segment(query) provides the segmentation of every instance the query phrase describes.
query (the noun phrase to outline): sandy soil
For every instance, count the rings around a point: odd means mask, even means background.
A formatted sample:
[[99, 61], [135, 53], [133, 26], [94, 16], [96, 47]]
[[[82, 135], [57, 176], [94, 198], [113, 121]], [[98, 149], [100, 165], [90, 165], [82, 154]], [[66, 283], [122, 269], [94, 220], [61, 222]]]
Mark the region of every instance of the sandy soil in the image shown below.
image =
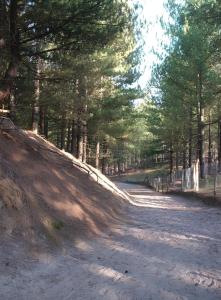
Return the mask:
[[32, 132], [15, 129], [16, 130], [0, 131], [0, 240], [4, 235], [16, 237], [22, 239], [37, 245], [42, 242], [44, 246], [47, 242], [53, 244], [62, 244], [64, 239], [71, 239], [73, 242], [76, 238], [84, 236], [91, 237], [99, 234], [116, 223], [118, 219], [122, 217], [121, 212], [121, 207], [125, 205], [125, 198], [113, 184], [100, 172], [87, 164], [83, 164], [72, 155], [60, 150], [50, 143]]
[[198, 201], [194, 201], [174, 196], [167, 196], [155, 193], [140, 186], [121, 184], [121, 188], [126, 190], [132, 197], [131, 205], [125, 208], [128, 218], [128, 222], [116, 226], [115, 231], [92, 240], [77, 240], [75, 245], [66, 245], [61, 253], [55, 252], [41, 252], [37, 249], [26, 255], [21, 244], [10, 239], [0, 246], [1, 255], [0, 270], [0, 299], [5, 300], [12, 299], [25, 300], [50, 299], [61, 300], [96, 299], [113, 300], [117, 299], [134, 300], [164, 300], [183, 299], [216, 300], [221, 300], [221, 209], [207, 206]]

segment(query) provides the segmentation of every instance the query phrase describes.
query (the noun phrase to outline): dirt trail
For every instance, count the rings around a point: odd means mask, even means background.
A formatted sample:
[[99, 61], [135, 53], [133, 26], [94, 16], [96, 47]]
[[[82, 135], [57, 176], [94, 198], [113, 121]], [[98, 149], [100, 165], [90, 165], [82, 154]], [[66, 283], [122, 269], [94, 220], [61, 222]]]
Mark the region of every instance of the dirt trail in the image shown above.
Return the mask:
[[[221, 209], [204, 205], [199, 201], [195, 201], [173, 196], [167, 196], [155, 193], [140, 186], [121, 184], [121, 188], [126, 190], [132, 197], [131, 205], [127, 207], [128, 222], [117, 226], [114, 233], [105, 235], [95, 240], [78, 240], [74, 247], [68, 244], [62, 253], [42, 253], [36, 252], [32, 259], [24, 258], [17, 264], [11, 257], [5, 257], [0, 266], [0, 299], [8, 300], [14, 299], [23, 300], [27, 299], [56, 300], [87, 300], [91, 299], [114, 300], [122, 299], [129, 300], [171, 300], [175, 299], [190, 300], [221, 300]], [[18, 257], [20, 246], [11, 241], [15, 253]], [[3, 249], [0, 244], [1, 254]]]

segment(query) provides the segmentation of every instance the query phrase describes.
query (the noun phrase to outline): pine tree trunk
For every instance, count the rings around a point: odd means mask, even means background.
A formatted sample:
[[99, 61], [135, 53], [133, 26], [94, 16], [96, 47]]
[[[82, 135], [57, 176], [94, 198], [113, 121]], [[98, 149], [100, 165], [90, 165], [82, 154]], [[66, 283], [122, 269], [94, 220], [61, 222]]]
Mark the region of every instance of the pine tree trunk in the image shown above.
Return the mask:
[[75, 156], [77, 156], [77, 132], [76, 123], [73, 119], [72, 123], [71, 138], [71, 153]]
[[102, 173], [105, 174], [106, 172], [107, 161], [107, 157], [108, 149], [106, 140], [104, 140], [103, 143], [103, 151], [102, 166]]
[[115, 160], [114, 165], [114, 173], [117, 174], [118, 172], [117, 162]]
[[40, 120], [39, 113], [40, 109], [39, 106], [40, 88], [40, 82], [38, 76], [39, 78], [40, 70], [40, 61], [38, 58], [36, 65], [36, 69], [37, 77], [35, 80], [35, 89], [34, 100], [32, 110], [32, 131], [37, 134], [39, 130], [39, 118]]
[[212, 144], [211, 129], [211, 120], [210, 111], [209, 113], [209, 123], [208, 127], [209, 125], [208, 132], [208, 168], [209, 174], [211, 173], [211, 169], [212, 157]]
[[0, 3], [0, 49], [6, 48], [6, 46], [7, 42], [6, 42], [8, 34], [9, 34], [8, 29], [9, 31], [9, 26], [7, 18], [6, 6], [6, 2], [5, 0], [1, 0]]
[[60, 142], [60, 146], [63, 151], [65, 149], [65, 145], [66, 131], [66, 122], [65, 115], [62, 116], [61, 125], [61, 131]]
[[39, 131], [41, 135], [44, 135], [45, 129], [44, 130], [45, 124], [45, 114], [44, 110], [42, 106], [40, 106], [39, 121]]
[[82, 125], [80, 120], [78, 120], [78, 124], [77, 126], [78, 130], [77, 135], [77, 157], [81, 162], [83, 159], [83, 138], [82, 129]]
[[121, 164], [119, 160], [117, 162], [118, 170], [118, 174], [121, 174]]
[[69, 152], [70, 152], [71, 148], [70, 150], [71, 142], [71, 121], [68, 121], [67, 132], [67, 136], [66, 151]]
[[169, 162], [170, 176], [170, 180], [172, 180], [173, 168], [173, 148], [172, 141], [170, 145], [170, 149], [169, 154], [170, 152], [169, 158]]
[[96, 147], [95, 160], [95, 168], [99, 169], [99, 165], [100, 153], [100, 143], [98, 139], [97, 139], [96, 143]]
[[179, 168], [179, 152], [177, 148], [176, 150], [176, 155], [175, 153], [176, 157], [176, 162], [175, 160], [176, 166], [176, 170], [180, 169]]
[[44, 119], [44, 135], [46, 138], [47, 140], [48, 138], [48, 117], [46, 112], [45, 110]]
[[15, 96], [13, 91], [10, 96], [10, 111], [9, 116], [11, 120], [15, 123], [16, 121], [16, 109]]
[[185, 144], [184, 144], [183, 148], [184, 146], [183, 151], [183, 164], [184, 176], [184, 180], [186, 180], [186, 167], [187, 169], [186, 164], [186, 146]]
[[190, 169], [192, 166], [192, 109], [190, 109], [190, 114], [189, 129], [189, 133], [188, 148], [188, 165]]
[[57, 127], [56, 140], [56, 144], [57, 148], [60, 148], [60, 129], [58, 125]]
[[200, 177], [203, 178], [204, 178], [204, 135], [204, 111], [203, 107], [202, 90], [202, 76], [201, 72], [199, 72], [198, 77], [198, 87], [197, 91], [198, 97], [198, 113], [197, 120], [198, 130], [197, 153], [197, 159], [199, 159], [200, 171]]
[[86, 121], [84, 121], [83, 126], [83, 153], [82, 160], [85, 164], [87, 160], [87, 141], [88, 137], [87, 136], [87, 126]]
[[[2, 101], [9, 98], [12, 93], [14, 93], [15, 87], [15, 80], [17, 76], [20, 59], [19, 38], [19, 33], [17, 21], [18, 17], [18, 0], [11, 0], [9, 6], [9, 34], [10, 36], [9, 41], [10, 57], [10, 61], [6, 70], [4, 78], [0, 82], [0, 101]], [[6, 10], [6, 5], [5, 1], [0, 1], [0, 18], [2, 18], [0, 22], [1, 28], [1, 34], [0, 38], [1, 42], [1, 46], [2, 48], [6, 46], [5, 33], [6, 28], [5, 24], [7, 23]]]
[[221, 116], [218, 123], [218, 158], [219, 172], [221, 172]]

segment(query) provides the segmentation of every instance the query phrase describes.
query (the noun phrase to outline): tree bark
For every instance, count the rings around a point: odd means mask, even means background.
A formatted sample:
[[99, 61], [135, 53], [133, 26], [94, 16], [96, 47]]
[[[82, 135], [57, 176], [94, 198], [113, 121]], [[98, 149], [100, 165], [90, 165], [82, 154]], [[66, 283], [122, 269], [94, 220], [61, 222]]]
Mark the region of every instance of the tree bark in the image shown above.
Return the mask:
[[100, 143], [98, 139], [97, 139], [96, 143], [96, 147], [95, 160], [95, 168], [99, 169], [99, 165], [100, 153]]
[[72, 122], [71, 138], [71, 153], [75, 156], [77, 156], [77, 132], [76, 123], [74, 119]]
[[77, 157], [81, 162], [83, 159], [83, 138], [82, 129], [82, 125], [80, 120], [78, 120], [77, 131]]
[[70, 150], [71, 142], [71, 122], [69, 119], [67, 129], [67, 136], [66, 151], [69, 152], [70, 152], [71, 148]]
[[192, 108], [190, 108], [190, 112], [189, 119], [190, 117], [189, 124], [189, 133], [188, 148], [188, 165], [190, 169], [192, 166]]
[[171, 141], [169, 153], [170, 154], [169, 157], [169, 162], [170, 176], [170, 180], [172, 180], [173, 168], [173, 146]]
[[61, 126], [61, 131], [60, 142], [60, 146], [63, 151], [65, 148], [66, 131], [66, 119], [65, 115], [62, 115]]
[[44, 135], [46, 138], [47, 140], [48, 138], [48, 125], [49, 127], [48, 123], [48, 119], [47, 112], [45, 109], [44, 116]]
[[211, 173], [211, 169], [212, 157], [212, 144], [211, 129], [211, 116], [209, 111], [209, 123], [208, 127], [209, 125], [208, 130], [208, 168], [209, 174]]
[[221, 116], [218, 123], [218, 164], [219, 172], [221, 172]]
[[108, 149], [106, 140], [104, 140], [103, 143], [103, 153], [102, 164], [101, 169], [102, 167], [102, 173], [105, 174], [106, 172], [107, 161], [107, 157]]
[[39, 125], [40, 115], [39, 117], [40, 109], [39, 99], [40, 97], [40, 82], [39, 78], [40, 72], [40, 59], [38, 59], [36, 63], [36, 71], [37, 77], [35, 80], [35, 92], [33, 105], [32, 110], [32, 131], [37, 134], [38, 134], [39, 130]]
[[176, 154], [175, 152], [176, 157], [175, 155], [176, 161], [175, 160], [176, 165], [176, 170], [180, 169], [179, 168], [179, 152], [177, 148], [176, 150]]
[[200, 171], [200, 177], [203, 178], [204, 178], [204, 134], [204, 110], [203, 106], [202, 89], [202, 72], [199, 72], [198, 75], [197, 93], [198, 103], [198, 108], [197, 123], [198, 127], [197, 146], [197, 159], [199, 159]]
[[16, 121], [16, 105], [15, 98], [15, 94], [13, 91], [10, 96], [10, 111], [9, 116], [11, 120], [15, 123]]
[[[9, 29], [10, 27], [9, 38], [10, 60], [6, 71], [3, 80], [0, 81], [0, 101], [4, 101], [10, 97], [11, 93], [13, 93], [15, 89], [15, 80], [17, 76], [20, 59], [19, 38], [19, 32], [17, 23], [18, 15], [18, 5], [17, 0], [11, 0], [9, 6]], [[5, 10], [5, 1], [4, 0], [1, 4], [0, 8], [1, 12], [0, 18], [2, 15], [6, 17]], [[0, 38], [0, 43], [4, 48], [5, 41], [4, 32], [2, 32]], [[4, 19], [4, 21], [7, 22], [7, 18]]]
[[39, 133], [42, 135], [44, 135], [45, 129], [44, 130], [45, 124], [45, 112], [43, 107], [41, 106], [40, 105], [39, 120]]
[[85, 164], [87, 160], [87, 139], [88, 141], [87, 132], [87, 124], [85, 120], [83, 123], [83, 127], [82, 125], [83, 129], [83, 155], [82, 160]]

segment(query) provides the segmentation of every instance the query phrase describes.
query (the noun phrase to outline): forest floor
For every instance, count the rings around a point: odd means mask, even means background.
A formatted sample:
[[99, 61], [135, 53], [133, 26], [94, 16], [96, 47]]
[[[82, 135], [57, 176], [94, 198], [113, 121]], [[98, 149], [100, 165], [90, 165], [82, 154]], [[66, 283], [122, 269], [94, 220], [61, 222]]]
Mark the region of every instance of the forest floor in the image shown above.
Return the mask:
[[40, 251], [27, 255], [18, 241], [9, 240], [8, 244], [0, 245], [1, 260], [0, 285], [0, 299], [9, 300], [13, 299], [22, 300], [52, 300], [87, 300], [91, 299], [98, 300], [124, 300], [175, 300], [221, 300], [221, 208], [208, 206], [199, 201], [195, 201], [178, 196], [170, 196], [157, 193], [138, 185], [120, 183], [119, 187], [131, 195], [131, 203], [123, 208], [127, 217], [127, 222], [118, 223], [112, 231], [92, 240], [87, 239], [75, 241], [75, 245], [67, 244], [62, 251]]

